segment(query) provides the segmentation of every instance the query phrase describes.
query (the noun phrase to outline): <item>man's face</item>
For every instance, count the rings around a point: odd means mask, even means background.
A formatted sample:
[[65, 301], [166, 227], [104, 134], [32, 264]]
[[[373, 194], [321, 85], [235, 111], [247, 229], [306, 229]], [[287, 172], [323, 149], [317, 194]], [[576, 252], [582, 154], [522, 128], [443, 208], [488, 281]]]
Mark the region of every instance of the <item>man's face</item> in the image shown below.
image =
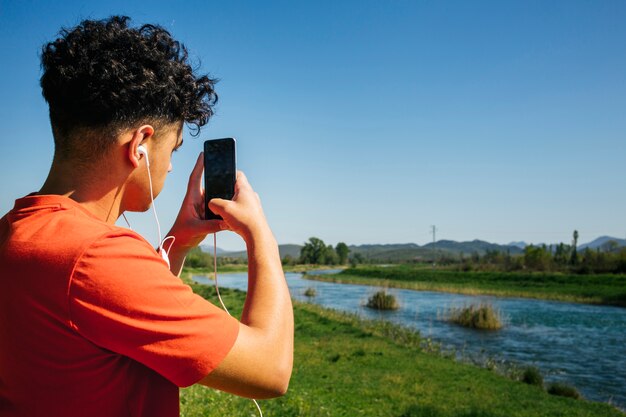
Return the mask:
[[171, 159], [173, 152], [182, 145], [182, 124], [180, 125], [170, 125], [155, 131], [155, 135], [142, 144], [148, 151], [150, 177], [148, 174], [145, 161], [138, 167], [135, 176], [137, 186], [129, 196], [128, 211], [145, 211], [149, 209], [152, 202], [150, 194], [150, 179], [151, 177], [152, 189], [155, 200], [163, 188], [167, 175], [172, 169]]
[[172, 169], [171, 159], [174, 151], [178, 149], [182, 144], [182, 128], [178, 129], [178, 125], [168, 129], [157, 138], [151, 141], [153, 146], [147, 145], [150, 155], [150, 168], [152, 179], [152, 185], [155, 199], [163, 188], [165, 180], [167, 175]]

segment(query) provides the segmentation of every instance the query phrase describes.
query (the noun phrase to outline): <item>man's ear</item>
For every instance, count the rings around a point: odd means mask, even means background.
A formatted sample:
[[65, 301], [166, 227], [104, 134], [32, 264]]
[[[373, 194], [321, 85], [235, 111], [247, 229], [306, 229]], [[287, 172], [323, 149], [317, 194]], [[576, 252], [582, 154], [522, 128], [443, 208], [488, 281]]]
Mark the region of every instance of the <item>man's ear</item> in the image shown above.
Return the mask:
[[136, 149], [141, 145], [147, 146], [148, 141], [154, 136], [154, 130], [153, 126], [149, 125], [143, 125], [132, 131], [132, 136], [130, 142], [128, 142], [128, 149], [127, 149], [129, 161], [130, 161], [134, 168], [138, 167], [142, 158], [145, 158], [145, 155], [140, 154]]

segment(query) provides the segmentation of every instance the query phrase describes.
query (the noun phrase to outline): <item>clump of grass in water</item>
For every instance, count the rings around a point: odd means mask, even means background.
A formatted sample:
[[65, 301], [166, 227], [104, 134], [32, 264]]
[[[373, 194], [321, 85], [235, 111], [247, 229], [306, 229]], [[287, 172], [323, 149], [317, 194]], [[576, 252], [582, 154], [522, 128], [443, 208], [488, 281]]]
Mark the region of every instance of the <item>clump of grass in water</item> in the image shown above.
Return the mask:
[[500, 312], [488, 303], [479, 303], [481, 304], [468, 306], [461, 308], [451, 308], [448, 313], [448, 320], [454, 323], [465, 327], [483, 330], [497, 330], [503, 327], [502, 320]]
[[527, 384], [532, 385], [539, 386], [537, 387], [543, 388], [543, 377], [540, 372], [538, 368], [534, 367], [527, 367], [524, 371], [521, 377], [521, 381]]
[[577, 399], [581, 399], [581, 395], [576, 388], [563, 383], [556, 382], [549, 385], [547, 391], [549, 394]]
[[304, 295], [307, 297], [315, 297], [317, 294], [316, 288], [310, 287], [304, 291]]
[[373, 309], [382, 310], [395, 310], [399, 308], [399, 305], [394, 295], [390, 294], [385, 290], [381, 290], [372, 295], [368, 300], [366, 306]]

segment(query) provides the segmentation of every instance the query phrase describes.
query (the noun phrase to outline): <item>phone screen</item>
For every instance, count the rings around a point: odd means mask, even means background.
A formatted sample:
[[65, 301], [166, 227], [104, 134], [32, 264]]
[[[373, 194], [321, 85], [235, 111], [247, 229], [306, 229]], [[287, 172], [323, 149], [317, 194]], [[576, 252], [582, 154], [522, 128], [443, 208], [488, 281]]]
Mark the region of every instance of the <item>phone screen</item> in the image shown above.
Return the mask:
[[220, 139], [208, 140], [204, 142], [204, 168], [205, 190], [205, 219], [209, 220], [214, 219], [222, 219], [222, 217], [212, 212], [208, 208], [208, 202], [213, 198], [219, 198], [232, 200], [234, 194], [234, 190], [236, 178], [236, 169], [235, 138], [224, 138]]

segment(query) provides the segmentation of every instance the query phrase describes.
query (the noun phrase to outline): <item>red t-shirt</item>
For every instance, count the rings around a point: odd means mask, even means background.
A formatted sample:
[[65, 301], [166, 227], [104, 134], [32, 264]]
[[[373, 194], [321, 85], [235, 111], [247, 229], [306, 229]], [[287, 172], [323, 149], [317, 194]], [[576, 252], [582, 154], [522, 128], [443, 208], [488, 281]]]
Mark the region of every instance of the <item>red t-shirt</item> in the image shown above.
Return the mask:
[[171, 273], [165, 263], [148, 242], [132, 231], [102, 222], [77, 203], [65, 196], [27, 196], [16, 201], [14, 209], [0, 220], [0, 416], [104, 416], [179, 416], [179, 387], [192, 385], [213, 370], [229, 352], [238, 335], [238, 322], [223, 311], [196, 294]]

